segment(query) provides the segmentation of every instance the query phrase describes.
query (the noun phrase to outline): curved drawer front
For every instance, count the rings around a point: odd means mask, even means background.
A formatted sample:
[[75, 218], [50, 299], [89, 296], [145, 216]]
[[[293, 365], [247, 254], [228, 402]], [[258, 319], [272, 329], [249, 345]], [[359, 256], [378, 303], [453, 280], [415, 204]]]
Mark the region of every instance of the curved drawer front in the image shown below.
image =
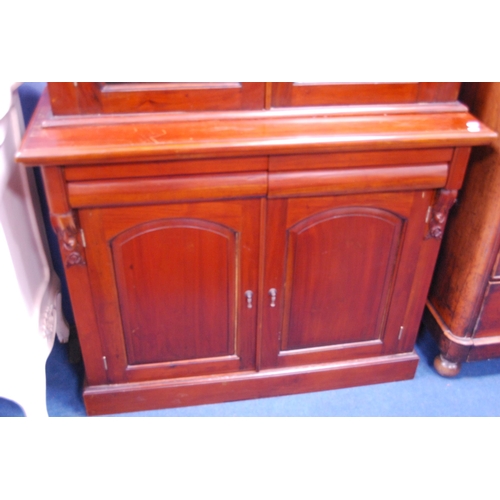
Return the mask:
[[264, 156], [256, 156], [258, 157], [205, 159], [199, 160], [184, 160], [157, 162], [143, 162], [73, 166], [65, 166], [64, 171], [65, 179], [70, 182], [111, 179], [119, 179], [155, 177], [200, 174], [210, 174], [267, 171], [268, 165], [268, 157]]
[[257, 173], [222, 174], [210, 175], [163, 177], [151, 179], [144, 178], [79, 182], [68, 182], [68, 193], [71, 206], [76, 208], [98, 206], [140, 205], [145, 204], [165, 203], [181, 201], [194, 201], [216, 199], [229, 199], [265, 196], [267, 189], [267, 173]]
[[269, 174], [269, 187], [268, 196], [272, 198], [350, 193], [394, 191], [429, 189], [444, 187], [448, 176], [448, 164], [438, 164], [436, 165], [418, 165], [395, 167], [382, 167], [363, 169], [323, 170], [310, 170], [306, 172], [273, 172]]

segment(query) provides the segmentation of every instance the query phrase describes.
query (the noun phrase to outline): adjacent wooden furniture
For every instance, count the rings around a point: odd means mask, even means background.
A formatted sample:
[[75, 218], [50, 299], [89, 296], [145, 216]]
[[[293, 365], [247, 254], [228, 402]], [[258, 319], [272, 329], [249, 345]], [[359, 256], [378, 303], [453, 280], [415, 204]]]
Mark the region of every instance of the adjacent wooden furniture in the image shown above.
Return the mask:
[[51, 84], [40, 103], [17, 158], [28, 165], [42, 165], [53, 225], [59, 237], [86, 369], [85, 402], [89, 415], [246, 399], [413, 378], [419, 360], [413, 349], [448, 211], [461, 185], [471, 146], [488, 143], [496, 134], [477, 121], [458, 100], [459, 83], [351, 84], [233, 83], [201, 84], [76, 84]]
[[[500, 356], [500, 142], [498, 138], [491, 145], [478, 148], [473, 151], [462, 191], [459, 196], [457, 205], [451, 211], [447, 229], [426, 308], [425, 321], [438, 342], [441, 353], [435, 360], [435, 366], [440, 375], [451, 376], [458, 374], [462, 362], [487, 359]], [[472, 83], [463, 85], [461, 97], [481, 120], [494, 130], [500, 131], [500, 83]]]

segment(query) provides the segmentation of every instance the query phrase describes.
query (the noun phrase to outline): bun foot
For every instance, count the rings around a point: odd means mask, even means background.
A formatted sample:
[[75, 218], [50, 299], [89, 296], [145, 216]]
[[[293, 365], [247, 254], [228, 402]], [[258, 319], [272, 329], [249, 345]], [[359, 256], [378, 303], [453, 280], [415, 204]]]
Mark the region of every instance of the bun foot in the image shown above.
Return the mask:
[[442, 376], [447, 377], [453, 377], [457, 375], [460, 371], [461, 367], [460, 363], [452, 362], [445, 359], [442, 355], [437, 355], [434, 361], [434, 367], [438, 373]]

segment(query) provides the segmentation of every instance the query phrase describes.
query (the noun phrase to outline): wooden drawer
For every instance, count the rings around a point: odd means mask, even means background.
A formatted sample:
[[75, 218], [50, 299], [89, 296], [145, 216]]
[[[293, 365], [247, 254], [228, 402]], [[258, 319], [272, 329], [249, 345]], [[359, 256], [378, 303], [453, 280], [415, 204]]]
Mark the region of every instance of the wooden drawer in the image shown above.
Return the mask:
[[482, 307], [476, 325], [474, 333], [474, 337], [488, 337], [500, 335], [500, 282], [489, 282], [485, 295]]
[[272, 198], [303, 196], [314, 196], [353, 193], [384, 192], [433, 189], [439, 188], [445, 185], [448, 175], [448, 164], [437, 164], [435, 165], [418, 165], [394, 167], [376, 167], [367, 169], [359, 168], [328, 170], [310, 170], [306, 172], [296, 171], [270, 172], [268, 196]]
[[192, 201], [262, 197], [266, 195], [267, 189], [267, 172], [246, 172], [244, 173], [160, 177], [156, 178], [122, 179], [91, 181], [71, 182], [67, 184], [68, 196], [70, 205], [75, 208], [133, 205], [142, 205], [177, 202], [182, 201]]
[[80, 166], [69, 166], [64, 168], [65, 180], [70, 181], [78, 181], [133, 178], [145, 178], [194, 174], [228, 173], [235, 172], [245, 172], [268, 171], [268, 157], [249, 157], [247, 158], [224, 158], [200, 160], [192, 160], [157, 162], [139, 162], [129, 163]]
[[382, 166], [383, 167], [395, 167], [403, 165], [417, 165], [448, 162], [452, 160], [453, 148], [440, 148], [438, 149], [419, 149], [357, 152], [337, 153], [313, 154], [279, 155], [271, 156], [269, 160], [269, 171], [277, 171], [308, 170]]

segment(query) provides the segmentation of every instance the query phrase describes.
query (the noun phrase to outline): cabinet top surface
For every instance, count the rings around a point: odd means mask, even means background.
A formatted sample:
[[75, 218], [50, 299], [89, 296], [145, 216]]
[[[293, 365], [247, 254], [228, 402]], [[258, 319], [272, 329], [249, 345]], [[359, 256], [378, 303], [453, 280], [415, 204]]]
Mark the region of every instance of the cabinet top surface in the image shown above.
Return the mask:
[[439, 147], [472, 146], [489, 143], [497, 134], [481, 123], [460, 103], [438, 104], [420, 104], [389, 106], [343, 106], [324, 108], [303, 108], [299, 110], [271, 110], [240, 113], [229, 112], [188, 114], [184, 113], [163, 113], [135, 115], [95, 115], [83, 117], [53, 117], [48, 94], [45, 90], [25, 136], [21, 147], [16, 157], [17, 161], [30, 165], [88, 164], [105, 162], [150, 161], [191, 158], [207, 158], [219, 156], [251, 156], [271, 154], [288, 154]]

